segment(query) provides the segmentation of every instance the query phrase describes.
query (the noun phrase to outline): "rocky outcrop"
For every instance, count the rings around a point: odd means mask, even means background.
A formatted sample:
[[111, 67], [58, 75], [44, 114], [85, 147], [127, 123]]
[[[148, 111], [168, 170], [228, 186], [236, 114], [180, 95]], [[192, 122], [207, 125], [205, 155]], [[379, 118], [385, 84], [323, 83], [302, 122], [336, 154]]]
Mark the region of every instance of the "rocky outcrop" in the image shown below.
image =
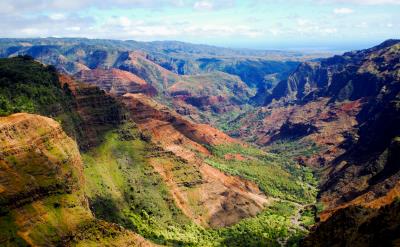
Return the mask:
[[[235, 76], [220, 72], [214, 72], [207, 74], [186, 76], [182, 76], [181, 81], [177, 82], [168, 88], [169, 95], [171, 95], [174, 108], [180, 112], [193, 118], [201, 121], [201, 117], [195, 115], [201, 113], [212, 122], [212, 115], [238, 111], [241, 105], [246, 104], [252, 95], [251, 91], [245, 83]], [[188, 109], [187, 113], [181, 109]], [[191, 111], [192, 107], [197, 110]]]
[[301, 246], [358, 246], [362, 247], [369, 246], [397, 246], [400, 242], [400, 201], [396, 200], [391, 204], [384, 206], [379, 209], [367, 208], [359, 206], [352, 206], [339, 210], [302, 241]]
[[[74, 124], [73, 129], [66, 132], [74, 132], [81, 149], [86, 150], [99, 144], [102, 140], [102, 136], [106, 131], [111, 129], [123, 121], [124, 117], [124, 112], [117, 100], [110, 96], [94, 85], [86, 85], [81, 83], [77, 83], [72, 77], [65, 75], [60, 75], [59, 79], [62, 86], [70, 89], [73, 96], [73, 109], [75, 113], [76, 121]], [[71, 119], [66, 119], [66, 121], [71, 121]]]
[[157, 94], [157, 92], [154, 87], [150, 86], [141, 78], [127, 71], [116, 69], [111, 69], [107, 70], [103, 69], [94, 69], [92, 70], [85, 70], [81, 71], [74, 75], [74, 77], [76, 80], [87, 84], [96, 86], [105, 91], [113, 95], [121, 96], [126, 93], [143, 93], [150, 96], [153, 96]]
[[179, 76], [176, 74], [147, 59], [145, 53], [136, 51], [128, 51], [120, 54], [120, 55], [114, 65], [114, 67], [122, 70], [128, 71], [143, 79], [160, 93], [164, 92], [168, 87], [179, 80]]
[[355, 100], [366, 97], [375, 97], [385, 85], [394, 81], [399, 80], [399, 76], [396, 72], [399, 68], [398, 61], [400, 40], [389, 40], [377, 46], [369, 49], [344, 53], [342, 56], [335, 56], [331, 58], [324, 59], [320, 62], [308, 62], [301, 64], [293, 74], [289, 76], [287, 80], [282, 81], [274, 88], [272, 92], [266, 100], [264, 105], [268, 105], [274, 100], [284, 102], [309, 101], [319, 97], [330, 97], [332, 101]]
[[[7, 57], [28, 54], [45, 64], [52, 64], [60, 71], [84, 82], [97, 85], [108, 93], [113, 93], [120, 95], [127, 93], [143, 93], [147, 95], [154, 96], [162, 103], [172, 106], [180, 112], [197, 122], [210, 124], [217, 127], [223, 127], [225, 122], [230, 120], [238, 113], [250, 107], [249, 103], [263, 101], [265, 95], [257, 94], [261, 97], [252, 97], [257, 89], [261, 92], [271, 89], [279, 81], [286, 78], [293, 71], [300, 61], [315, 57], [315, 55], [303, 54], [296, 52], [241, 50], [229, 49], [177, 42], [144, 42], [108, 40], [73, 39], [51, 39], [35, 39], [1, 40], [0, 57]], [[188, 94], [184, 93], [180, 88], [188, 89]], [[142, 79], [147, 82], [146, 86], [141, 84]]]
[[[320, 149], [319, 158], [306, 159], [299, 157], [300, 162], [320, 168], [321, 181], [319, 199], [326, 207], [319, 217], [325, 222], [320, 224], [311, 237], [317, 242], [311, 242], [310, 246], [325, 238], [329, 240], [326, 244], [334, 246], [352, 245], [357, 246], [357, 242], [364, 234], [367, 240], [359, 242], [361, 246], [373, 246], [381, 237], [372, 233], [373, 228], [361, 233], [358, 229], [365, 219], [372, 220], [365, 215], [375, 215], [386, 214], [387, 207], [377, 210], [391, 201], [398, 195], [398, 183], [400, 179], [399, 158], [397, 154], [400, 119], [399, 109], [400, 91], [400, 40], [388, 40], [380, 45], [366, 50], [350, 52], [314, 63], [304, 63], [286, 81], [282, 81], [273, 91], [266, 102], [264, 122], [257, 127], [265, 132], [265, 138], [258, 139], [261, 144], [289, 137], [286, 135], [282, 136], [282, 126], [298, 124], [316, 127], [315, 131], [299, 137], [298, 132], [290, 133], [289, 138], [314, 141]], [[358, 213], [354, 211], [354, 205], [367, 208]], [[389, 224], [389, 218], [383, 217], [380, 224]], [[345, 225], [345, 217], [351, 218], [351, 225]], [[394, 211], [390, 210], [387, 213], [397, 217]], [[311, 107], [319, 102], [321, 107]], [[346, 226], [341, 229], [341, 223]]]
[[123, 101], [130, 111], [135, 122], [139, 123], [144, 123], [151, 120], [155, 120], [168, 123], [175, 129], [181, 133], [187, 138], [201, 145], [216, 145], [228, 143], [238, 142], [222, 132], [205, 124], [197, 124], [190, 121], [161, 104], [142, 94], [127, 94], [123, 96]]
[[[329, 104], [329, 98], [320, 98], [320, 99], [300, 105], [294, 105], [274, 107], [264, 107], [256, 110], [241, 120], [242, 125], [235, 134], [245, 138], [250, 138], [255, 137], [255, 142], [263, 146], [267, 146], [277, 141], [301, 141], [307, 143], [314, 143], [321, 149], [315, 154], [310, 157], [300, 156], [296, 158], [303, 163], [315, 167], [324, 167], [345, 152], [346, 149], [350, 143], [355, 142], [357, 137], [357, 115], [360, 111], [363, 105], [363, 101], [344, 102], [333, 104]], [[262, 117], [262, 123], [253, 120]]]

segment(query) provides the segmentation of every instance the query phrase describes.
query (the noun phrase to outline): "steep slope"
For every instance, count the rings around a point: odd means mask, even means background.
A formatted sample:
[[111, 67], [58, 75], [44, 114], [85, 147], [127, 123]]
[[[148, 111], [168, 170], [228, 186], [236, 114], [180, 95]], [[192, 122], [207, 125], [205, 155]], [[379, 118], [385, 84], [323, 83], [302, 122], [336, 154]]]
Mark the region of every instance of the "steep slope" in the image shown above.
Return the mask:
[[400, 202], [397, 200], [390, 204], [382, 207], [379, 209], [374, 209], [357, 206], [352, 206], [338, 211], [323, 224], [314, 232], [308, 236], [302, 241], [301, 246], [363, 246], [398, 246], [400, 243]]
[[148, 95], [153, 96], [157, 93], [155, 89], [148, 85], [145, 80], [129, 72], [117, 69], [111, 69], [107, 70], [103, 69], [95, 69], [91, 70], [87, 70], [81, 71], [74, 75], [74, 78], [79, 81], [92, 85], [94, 85], [114, 95], [122, 95], [128, 92], [133, 93], [144, 93]]
[[[112, 97], [108, 95], [97, 87], [92, 85], [86, 85], [78, 83], [68, 76], [64, 75], [59, 75], [58, 81], [63, 88], [68, 88], [72, 97], [72, 115], [80, 121], [73, 126], [70, 126], [63, 124], [63, 127], [68, 133], [73, 132], [68, 128], [73, 128], [79, 131], [76, 137], [80, 147], [82, 150], [86, 150], [101, 143], [103, 140], [103, 134], [107, 131], [113, 129], [121, 123], [125, 117], [123, 108], [121, 108], [120, 103]], [[60, 116], [55, 116], [56, 119], [60, 119], [62, 123], [69, 120], [70, 117], [63, 114]]]
[[60, 125], [56, 121], [42, 116], [21, 113], [5, 117], [0, 117], [0, 144], [1, 148], [0, 159], [0, 245], [11, 246], [38, 246], [71, 245], [77, 246], [91, 244], [97, 246], [107, 244], [115, 246], [128, 246], [133, 244], [149, 246], [142, 238], [115, 225], [97, 220], [92, 215], [82, 188], [84, 182], [83, 167], [76, 143], [63, 132]]
[[[370, 215], [385, 214], [377, 209], [391, 202], [399, 195], [398, 184], [400, 173], [398, 168], [399, 158], [397, 154], [399, 130], [400, 68], [400, 40], [389, 40], [377, 46], [366, 50], [350, 52], [317, 62], [303, 64], [286, 80], [280, 82], [266, 97], [265, 106], [239, 117], [231, 125], [236, 129], [231, 133], [252, 140], [272, 151], [287, 150], [301, 164], [311, 166], [318, 172], [320, 179], [319, 201], [323, 203], [325, 209], [320, 215], [320, 219], [328, 222], [320, 224], [311, 236], [316, 242], [329, 235], [336, 236], [335, 231], [342, 231], [347, 234], [341, 240], [330, 238], [332, 245], [356, 243], [353, 238], [362, 238], [362, 234], [356, 230], [362, 220], [369, 218], [353, 212], [350, 206], [357, 205], [375, 209], [361, 209]], [[355, 225], [344, 229], [339, 226], [343, 220], [343, 214], [355, 219]], [[310, 149], [305, 152], [297, 152], [291, 147], [301, 145]], [[397, 217], [397, 210], [390, 210], [394, 217]], [[377, 235], [370, 238], [378, 238]]]
[[160, 53], [152, 53], [148, 54], [147, 58], [152, 61], [173, 72], [182, 75], [192, 75], [208, 73], [219, 71], [238, 76], [249, 86], [253, 88], [270, 89], [274, 86], [281, 80], [285, 79], [289, 74], [295, 70], [299, 62], [295, 61], [285, 61], [286, 59], [275, 58], [254, 57], [242, 55], [232, 56], [218, 56], [209, 54], [203, 56], [195, 54], [191, 57], [189, 53], [179, 52], [169, 52], [167, 56]]
[[[161, 102], [179, 110], [180, 113], [190, 116], [193, 120], [214, 125], [220, 128], [225, 128], [224, 122], [229, 121], [245, 110], [251, 108], [249, 101], [256, 91], [268, 90], [280, 80], [285, 79], [295, 68], [299, 61], [317, 57], [314, 55], [295, 52], [244, 50], [238, 50], [176, 42], [145, 42], [106, 40], [72, 39], [61, 39], [50, 38], [46, 39], [0, 39], [0, 57], [8, 57], [27, 54], [43, 63], [54, 65], [58, 71], [72, 75], [79, 81], [95, 84], [107, 92], [119, 94], [128, 93], [143, 93], [154, 96]], [[196, 90], [200, 86], [212, 92], [216, 89], [224, 92], [222, 98], [215, 97], [215, 93], [210, 97], [202, 91]], [[169, 93], [184, 92], [169, 87], [176, 83], [185, 85], [185, 94], [174, 97]], [[238, 90], [241, 97], [225, 97], [229, 95], [237, 96], [234, 85], [239, 85]], [[250, 101], [260, 102], [261, 98], [257, 97]], [[144, 87], [142, 79], [149, 85]], [[239, 77], [229, 77], [228, 73]], [[130, 75], [119, 70], [129, 71]], [[242, 88], [245, 83], [247, 88]], [[193, 92], [187, 89], [194, 89]]]
[[382, 87], [394, 81], [398, 80], [398, 66], [399, 40], [389, 40], [377, 46], [369, 49], [344, 53], [342, 56], [336, 56], [317, 62], [312, 63], [308, 62], [301, 64], [293, 74], [286, 80], [280, 82], [273, 90], [271, 94], [266, 100], [265, 105], [275, 100], [292, 102], [297, 100], [300, 101], [308, 101], [320, 97], [330, 97], [334, 101], [354, 100], [366, 97], [374, 97], [379, 93]]
[[122, 70], [128, 71], [136, 75], [144, 80], [149, 84], [155, 88], [161, 93], [165, 91], [168, 87], [179, 80], [179, 76], [172, 72], [147, 59], [145, 53], [137, 51], [128, 51], [120, 54], [120, 55], [114, 64], [114, 68], [115, 67]]
[[[399, 112], [398, 104], [400, 88], [399, 83], [400, 79], [399, 72], [400, 42], [395, 40], [389, 40], [378, 46], [365, 50], [347, 53], [324, 60], [319, 63], [306, 63], [300, 66], [286, 81], [282, 81], [273, 91], [269, 99], [275, 101], [238, 121], [244, 124], [235, 134], [250, 138], [255, 137], [258, 144], [265, 145], [289, 139], [313, 144], [320, 150], [315, 154], [308, 157], [297, 157], [299, 161], [316, 167], [321, 167], [321, 199], [329, 210], [353, 200], [358, 203], [362, 201], [368, 202], [384, 195], [392, 188], [398, 180], [399, 172], [395, 165], [399, 158], [395, 155], [397, 144], [396, 137], [399, 136]], [[263, 119], [255, 124], [249, 119], [259, 118]]]
[[[241, 179], [226, 175], [211, 167], [205, 163], [199, 153], [205, 155], [210, 155], [207, 146], [212, 146], [237, 142], [221, 132], [206, 125], [199, 124], [195, 124], [172, 112], [167, 108], [144, 96], [139, 94], [126, 94], [123, 99], [125, 104], [131, 112], [133, 119], [141, 129], [151, 133], [152, 140], [160, 145], [164, 149], [173, 153], [187, 162], [198, 175], [197, 181], [189, 181], [179, 185], [172, 173], [174, 166], [166, 163], [153, 163], [154, 167], [166, 180], [170, 180], [169, 185], [174, 192], [176, 197], [181, 200], [181, 209], [189, 215], [197, 220], [201, 223], [215, 227], [229, 225], [236, 222], [247, 215], [254, 215], [262, 209], [267, 201], [265, 197], [256, 185]], [[190, 208], [189, 201], [191, 197], [196, 208]], [[199, 213], [194, 209], [198, 209], [202, 208]]]
[[102, 139], [102, 133], [118, 124], [124, 118], [123, 113], [116, 100], [106, 94], [101, 90], [94, 86], [79, 84], [73, 81], [69, 76], [58, 75], [53, 66], [45, 66], [35, 61], [28, 57], [16, 57], [9, 59], [0, 59], [0, 73], [2, 77], [2, 81], [0, 84], [0, 115], [7, 115], [16, 112], [25, 112], [36, 113], [54, 118], [62, 124], [64, 130], [72, 137], [76, 139], [81, 149], [86, 149], [92, 146], [98, 145]]
[[167, 89], [168, 94], [172, 96], [172, 102], [171, 106], [176, 109], [179, 113], [185, 115], [198, 122], [208, 123], [216, 126], [220, 125], [224, 122], [224, 118], [230, 116], [236, 112], [240, 112], [242, 108], [249, 107], [247, 104], [254, 91], [250, 89], [245, 83], [235, 76], [220, 72], [214, 72], [214, 73], [186, 76], [181, 76], [182, 80], [174, 84]]

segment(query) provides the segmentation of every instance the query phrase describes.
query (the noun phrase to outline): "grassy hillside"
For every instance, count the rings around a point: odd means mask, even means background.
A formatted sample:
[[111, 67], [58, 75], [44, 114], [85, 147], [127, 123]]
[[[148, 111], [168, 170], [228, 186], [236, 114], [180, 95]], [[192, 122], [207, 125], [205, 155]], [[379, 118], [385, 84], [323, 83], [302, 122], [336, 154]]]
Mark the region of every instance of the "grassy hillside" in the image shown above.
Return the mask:
[[232, 145], [222, 145], [210, 148], [214, 155], [206, 160], [207, 163], [230, 174], [240, 176], [249, 180], [256, 182], [265, 193], [273, 197], [300, 203], [315, 203], [316, 191], [315, 187], [317, 182], [314, 178], [310, 168], [296, 166], [292, 159], [283, 156], [278, 154], [267, 153], [259, 149], [251, 147], [247, 147], [237, 144]]
[[256, 217], [243, 220], [233, 226], [216, 230], [204, 228], [191, 222], [175, 205], [170, 192], [160, 176], [149, 163], [150, 159], [156, 159], [160, 162], [172, 162], [177, 167], [175, 172], [184, 180], [186, 176], [195, 176], [188, 165], [183, 164], [175, 156], [163, 151], [152, 144], [147, 137], [140, 133], [133, 123], [129, 123], [117, 129], [106, 134], [106, 141], [100, 146], [84, 154], [83, 158], [85, 165], [84, 171], [86, 179], [86, 187], [91, 207], [96, 216], [102, 219], [120, 224], [139, 233], [145, 237], [157, 243], [172, 246], [257, 246], [264, 244], [270, 246], [279, 246], [277, 239], [288, 239], [293, 242], [304, 233], [295, 225], [291, 225], [291, 218], [296, 212], [296, 204], [285, 200], [289, 199], [297, 202], [312, 202], [316, 191], [305, 186], [306, 182], [313, 182], [308, 171], [295, 169], [292, 175], [279, 166], [279, 157], [267, 155], [261, 151], [253, 148], [245, 148], [241, 146], [217, 147], [213, 149], [215, 156], [209, 159], [209, 163], [215, 165], [217, 161], [226, 166], [216, 166], [221, 169], [236, 175], [232, 170], [225, 169], [231, 161], [224, 160], [224, 155], [230, 152], [238, 153], [257, 159], [253, 164], [247, 164], [248, 169], [244, 168], [245, 163], [236, 162], [232, 165], [244, 166], [237, 172], [247, 172], [246, 178], [259, 182], [261, 188], [268, 194], [282, 199], [274, 202]]

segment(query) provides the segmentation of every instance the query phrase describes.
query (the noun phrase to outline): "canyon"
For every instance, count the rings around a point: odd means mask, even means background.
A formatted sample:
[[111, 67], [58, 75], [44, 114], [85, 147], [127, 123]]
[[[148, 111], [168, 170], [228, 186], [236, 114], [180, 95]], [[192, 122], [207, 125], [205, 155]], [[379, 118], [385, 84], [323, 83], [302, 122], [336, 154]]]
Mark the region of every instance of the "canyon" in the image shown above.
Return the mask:
[[318, 246], [325, 243], [331, 246], [373, 246], [384, 241], [388, 245], [399, 243], [398, 209], [400, 192], [399, 146], [400, 106], [400, 40], [389, 40], [372, 48], [324, 58], [283, 52], [243, 51], [174, 42], [138, 42], [51, 38], [47, 39], [0, 39], [0, 60], [0, 162], [1, 244], [13, 246], [84, 245], [139, 246], [165, 245], [226, 246], [275, 246], [297, 244], [303, 246]]

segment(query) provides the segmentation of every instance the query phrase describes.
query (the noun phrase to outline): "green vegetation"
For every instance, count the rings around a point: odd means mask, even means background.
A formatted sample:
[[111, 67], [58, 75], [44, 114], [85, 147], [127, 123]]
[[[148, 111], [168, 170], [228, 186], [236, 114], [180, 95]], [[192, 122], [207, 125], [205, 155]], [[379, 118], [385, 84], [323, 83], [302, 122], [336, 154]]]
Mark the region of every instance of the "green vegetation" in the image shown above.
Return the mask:
[[281, 140], [273, 143], [267, 147], [267, 151], [281, 155], [290, 158], [294, 158], [302, 156], [307, 158], [321, 151], [320, 150], [319, 147], [314, 143], [309, 141], [299, 140]]
[[212, 116], [215, 120], [215, 126], [219, 129], [225, 132], [234, 131], [239, 129], [241, 124], [239, 120], [238, 122], [237, 119], [244, 115], [247, 112], [254, 110], [253, 106], [249, 104], [242, 104], [239, 109], [233, 111], [229, 111], [218, 114], [216, 113], [212, 113]]
[[[295, 214], [296, 206], [288, 201], [276, 201], [255, 217], [243, 220], [233, 226], [214, 230], [204, 228], [195, 224], [183, 214], [181, 210], [176, 207], [173, 199], [165, 183], [149, 162], [149, 157], [153, 158], [160, 162], [173, 162], [176, 166], [174, 172], [181, 182], [196, 180], [199, 175], [191, 169], [189, 165], [156, 147], [146, 139], [141, 137], [140, 133], [133, 123], [127, 123], [116, 130], [107, 132], [104, 143], [83, 155], [85, 166], [84, 171], [86, 179], [86, 192], [89, 198], [92, 210], [98, 218], [117, 223], [126, 227], [157, 243], [172, 246], [279, 246], [278, 239], [296, 239], [303, 234], [297, 227], [292, 225], [290, 221], [291, 216]], [[243, 148], [236, 146], [236, 150], [253, 157], [261, 159], [265, 156], [264, 152], [249, 147]], [[221, 155], [216, 152], [216, 160]], [[282, 168], [280, 173], [284, 174]]]
[[[82, 203], [83, 196], [77, 192], [70, 194], [65, 193], [63, 194], [53, 195], [37, 201], [33, 204], [27, 204], [0, 217], [0, 239], [7, 242], [5, 246], [32, 246], [21, 237], [26, 233], [25, 238], [31, 239], [39, 246], [56, 246], [61, 240], [62, 236], [73, 230], [76, 225], [84, 221], [88, 221], [92, 219], [90, 212]], [[29, 221], [24, 217], [29, 217]]]
[[[240, 176], [246, 179], [253, 181], [258, 184], [263, 191], [268, 195], [274, 197], [299, 203], [312, 203], [315, 201], [316, 191], [312, 185], [317, 184], [309, 168], [299, 166], [289, 158], [276, 154], [267, 153], [259, 149], [248, 146], [244, 146], [239, 144], [223, 145], [210, 148], [214, 155], [206, 160], [207, 163], [223, 171], [233, 175]], [[232, 155], [240, 155], [241, 159], [235, 158], [227, 158]]]
[[[166, 229], [172, 226], [186, 225], [190, 222], [174, 204], [166, 186], [159, 175], [148, 162], [146, 156], [158, 152], [139, 131], [133, 124], [126, 124], [118, 130], [108, 132], [105, 136], [105, 142], [98, 147], [84, 154], [83, 158], [85, 165], [84, 171], [86, 179], [86, 191], [95, 215], [103, 219], [123, 225], [134, 230], [148, 238], [155, 240], [162, 239], [159, 234], [160, 229]], [[153, 228], [147, 227], [153, 223], [157, 226]]]
[[28, 246], [28, 243], [21, 238], [18, 234], [18, 228], [15, 222], [15, 221], [14, 217], [10, 214], [6, 214], [6, 215], [1, 217], [0, 220], [0, 238], [4, 241], [3, 243], [7, 246]]
[[306, 208], [301, 212], [301, 216], [300, 220], [302, 224], [303, 225], [308, 227], [314, 225], [315, 223], [315, 211], [310, 208]]
[[82, 121], [79, 115], [74, 108], [75, 102], [70, 90], [67, 85], [61, 87], [56, 70], [53, 66], [45, 66], [35, 61], [30, 56], [19, 56], [17, 57], [0, 59], [0, 116], [6, 116], [14, 113], [21, 112], [33, 113], [48, 116], [53, 118], [60, 122], [63, 128], [68, 135], [81, 139], [82, 133], [80, 126]]
[[58, 112], [62, 109], [68, 108], [68, 104], [72, 97], [68, 88], [61, 88], [55, 68], [51, 66], [46, 67], [39, 63], [34, 61], [29, 56], [23, 56], [7, 59], [0, 59], [0, 115], [7, 115], [18, 112], [40, 113], [44, 115], [48, 115], [52, 113]]

